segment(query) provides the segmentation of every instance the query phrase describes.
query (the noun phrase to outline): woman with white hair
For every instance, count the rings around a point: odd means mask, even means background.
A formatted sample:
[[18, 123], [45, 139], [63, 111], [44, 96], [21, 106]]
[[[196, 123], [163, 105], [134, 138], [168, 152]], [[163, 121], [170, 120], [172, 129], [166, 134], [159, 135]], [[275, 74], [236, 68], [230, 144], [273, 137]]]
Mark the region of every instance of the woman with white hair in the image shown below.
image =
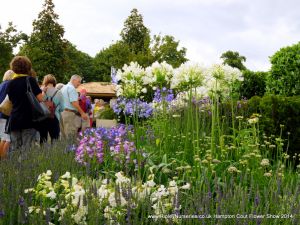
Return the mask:
[[[1, 138], [0, 145], [0, 158], [4, 158], [5, 157], [10, 145], [10, 135], [6, 133], [5, 134], [5, 129], [7, 120], [9, 117], [4, 114], [0, 112], [0, 140]], [[7, 94], [7, 88], [9, 81], [13, 78], [14, 72], [11, 70], [7, 70], [3, 77], [3, 81], [0, 85], [0, 103], [4, 100]]]

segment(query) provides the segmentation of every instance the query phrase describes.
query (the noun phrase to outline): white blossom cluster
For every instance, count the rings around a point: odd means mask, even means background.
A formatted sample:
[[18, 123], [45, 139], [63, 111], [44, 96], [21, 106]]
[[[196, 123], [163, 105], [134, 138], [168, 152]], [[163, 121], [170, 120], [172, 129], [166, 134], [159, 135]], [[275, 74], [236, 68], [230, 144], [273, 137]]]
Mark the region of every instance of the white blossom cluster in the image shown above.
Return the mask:
[[171, 104], [179, 106], [185, 106], [188, 99], [192, 97], [197, 100], [198, 100], [204, 97], [211, 97], [216, 93], [224, 97], [229, 95], [229, 94], [232, 89], [233, 82], [237, 80], [242, 81], [243, 79], [242, 74], [238, 69], [225, 65], [215, 64], [208, 68], [197, 64], [186, 63], [175, 69], [170, 65], [165, 62], [160, 63], [156, 62], [151, 66], [144, 69], [136, 63], [131, 62], [129, 66], [125, 65], [122, 69], [117, 72], [116, 79], [118, 83], [117, 88], [117, 96], [128, 98], [143, 98], [146, 94], [154, 91], [158, 88], [164, 87], [168, 89], [172, 89], [176, 97], [176, 98]]
[[49, 170], [45, 173], [39, 175], [37, 184], [35, 188], [27, 189], [23, 192], [28, 193], [30, 192], [33, 196], [35, 205], [28, 207], [29, 214], [38, 213], [43, 213], [43, 215], [46, 215], [46, 209], [49, 208], [51, 213], [52, 213], [53, 217], [57, 216], [59, 221], [64, 217], [65, 213], [71, 213], [74, 224], [86, 224], [87, 207], [88, 206], [84, 204], [84, 200], [86, 192], [76, 177], [71, 177], [70, 171], [65, 173], [65, 174], [61, 176], [55, 184], [52, 184], [51, 179], [52, 172]]
[[[62, 220], [65, 215], [71, 215], [74, 224], [87, 224], [88, 212], [88, 204], [86, 199], [92, 197], [94, 202], [98, 202], [99, 207], [108, 223], [114, 223], [117, 221], [123, 221], [126, 216], [127, 210], [129, 206], [133, 209], [137, 208], [147, 200], [150, 202], [153, 210], [151, 213], [156, 215], [168, 213], [172, 213], [176, 210], [180, 210], [180, 206], [177, 201], [179, 189], [186, 190], [190, 189], [190, 184], [188, 183], [180, 187], [177, 184], [174, 180], [170, 181], [168, 187], [154, 183], [154, 174], [149, 175], [147, 181], [143, 183], [140, 181], [133, 182], [121, 172], [115, 174], [116, 179], [103, 179], [86, 182], [86, 179], [80, 181], [68, 172], [61, 176], [56, 183], [52, 184], [51, 179], [52, 172], [49, 169], [47, 172], [40, 175], [37, 184], [35, 188], [25, 189], [25, 193], [31, 193], [34, 199], [34, 205], [29, 207], [29, 214], [42, 213], [46, 217], [46, 209], [50, 209], [51, 214], [51, 218], [59, 218], [57, 222], [53, 220], [50, 222], [55, 224]], [[97, 189], [97, 195], [89, 193], [88, 185], [100, 184]]]
[[152, 66], [146, 68], [145, 71], [145, 75], [143, 79], [143, 84], [145, 85], [149, 85], [153, 88], [158, 87], [156, 86], [160, 87], [164, 86], [165, 87], [169, 86], [171, 81], [173, 77], [174, 71], [173, 67], [165, 62], [160, 63], [156, 62], [152, 64]]
[[185, 63], [187, 64], [182, 64], [179, 68], [174, 71], [174, 75], [171, 81], [171, 89], [178, 89], [184, 91], [193, 88], [199, 87], [203, 85], [205, 70], [205, 68], [197, 64], [189, 64]]
[[127, 98], [135, 98], [139, 96], [143, 89], [143, 78], [145, 75], [145, 70], [135, 62], [131, 62], [129, 66], [125, 64], [122, 69], [123, 70], [118, 70], [116, 76], [116, 80], [117, 82], [121, 81], [122, 83], [117, 85], [116, 89], [117, 93], [117, 96], [123, 96]]

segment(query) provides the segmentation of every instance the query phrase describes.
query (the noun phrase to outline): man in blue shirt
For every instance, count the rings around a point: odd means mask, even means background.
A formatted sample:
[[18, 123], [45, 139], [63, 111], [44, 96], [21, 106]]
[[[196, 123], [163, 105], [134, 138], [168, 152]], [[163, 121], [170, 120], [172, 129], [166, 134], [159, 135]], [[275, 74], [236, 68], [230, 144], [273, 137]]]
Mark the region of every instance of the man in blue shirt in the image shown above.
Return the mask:
[[82, 127], [81, 126], [81, 119], [86, 120], [88, 120], [88, 116], [81, 108], [79, 104], [78, 98], [78, 94], [76, 90], [76, 89], [81, 83], [82, 78], [78, 75], [73, 75], [71, 78], [69, 83], [65, 85], [64, 86], [61, 90], [62, 95], [64, 100], [64, 110], [62, 113], [62, 117], [64, 132], [66, 136], [70, 136], [75, 137], [77, 134], [78, 128]]

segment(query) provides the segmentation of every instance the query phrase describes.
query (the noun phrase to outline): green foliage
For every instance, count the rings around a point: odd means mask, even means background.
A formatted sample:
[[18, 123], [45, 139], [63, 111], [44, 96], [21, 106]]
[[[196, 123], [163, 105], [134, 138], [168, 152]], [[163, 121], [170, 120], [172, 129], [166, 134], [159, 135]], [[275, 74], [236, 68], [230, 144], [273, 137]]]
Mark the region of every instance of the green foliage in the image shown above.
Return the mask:
[[67, 42], [67, 47], [65, 51], [66, 59], [66, 64], [68, 65], [65, 69], [67, 70], [64, 72], [70, 76], [74, 74], [82, 75], [84, 82], [97, 81], [95, 76], [94, 78], [95, 72], [94, 61], [92, 57], [87, 54], [76, 49], [76, 46], [69, 42]]
[[162, 62], [164, 61], [171, 65], [175, 68], [179, 67], [181, 64], [186, 62], [187, 58], [185, 57], [186, 53], [186, 48], [182, 48], [178, 50], [179, 42], [174, 40], [176, 39], [172, 36], [168, 35], [162, 37], [159, 35], [155, 35], [153, 39], [154, 45], [152, 49], [154, 58], [154, 61]]
[[121, 32], [122, 41], [127, 44], [130, 48], [131, 51], [136, 54], [140, 52], [144, 52], [145, 53], [148, 51], [150, 43], [150, 37], [149, 33], [150, 33], [149, 29], [143, 24], [143, 19], [142, 15], [138, 13], [138, 10], [134, 8], [131, 12], [131, 14], [126, 20], [124, 23], [124, 27]]
[[282, 95], [287, 96], [300, 95], [300, 42], [297, 44], [283, 48], [276, 52], [270, 59], [272, 65], [267, 81], [267, 90], [269, 93]]
[[300, 96], [287, 97], [273, 96], [266, 96], [262, 98], [256, 97], [251, 98], [248, 103], [249, 107], [249, 114], [255, 113], [257, 112], [261, 114], [260, 125], [263, 131], [268, 135], [274, 134], [279, 136], [281, 132], [283, 139], [288, 140], [289, 138], [289, 147], [290, 153], [296, 153], [300, 148]]
[[55, 75], [59, 83], [60, 82], [66, 82], [68, 78], [65, 73], [67, 64], [66, 63], [66, 57], [65, 53], [66, 49], [66, 41], [67, 40], [63, 39], [64, 33], [64, 28], [57, 21], [59, 17], [54, 11], [54, 5], [52, 0], [46, 0], [43, 6], [43, 10], [39, 14], [37, 19], [33, 21], [33, 32], [30, 37], [27, 43], [21, 48], [20, 53], [26, 55], [31, 59], [33, 66], [34, 70], [37, 72], [38, 76], [44, 77], [43, 76], [50, 73]]
[[26, 34], [17, 31], [16, 26], [14, 26], [12, 22], [9, 22], [7, 27], [3, 33], [1, 30], [1, 25], [0, 28], [0, 77], [2, 78], [3, 74], [4, 76], [5, 71], [9, 69], [9, 64], [14, 55], [13, 54], [13, 50], [22, 40], [26, 40], [27, 37]]
[[243, 73], [244, 80], [241, 82], [236, 82], [237, 86], [237, 92], [239, 93], [239, 97], [241, 98], [245, 98], [249, 99], [254, 96], [263, 96], [265, 92], [266, 84], [266, 77], [268, 73], [266, 72], [256, 72], [248, 70], [244, 70]]
[[121, 41], [117, 41], [117, 42], [102, 50], [95, 56], [94, 61], [95, 72], [94, 79], [96, 79], [102, 81], [110, 81], [111, 77], [110, 78], [111, 67], [113, 67], [119, 69], [123, 67], [123, 65], [130, 62], [132, 58], [132, 54], [128, 45]]
[[106, 107], [106, 108], [102, 110], [99, 114], [98, 120], [99, 119], [107, 119], [109, 120], [116, 119], [116, 117], [117, 117], [112, 108], [108, 107]]
[[95, 72], [94, 78], [103, 81], [110, 81], [111, 66], [117, 69], [121, 69], [125, 64], [129, 64], [131, 61], [136, 62], [143, 67], [147, 67], [156, 61], [161, 62], [165, 61], [174, 67], [178, 67], [183, 63], [187, 61], [186, 54], [186, 48], [178, 49], [179, 43], [173, 36], [167, 35], [162, 37], [159, 35], [154, 37], [152, 41], [153, 45], [150, 49], [150, 40], [149, 29], [144, 26], [142, 14], [141, 16], [136, 9], [133, 9], [130, 16], [125, 20], [124, 27], [121, 32], [121, 40], [115, 42], [108, 47], [103, 49], [95, 56], [94, 61]]
[[241, 70], [245, 70], [247, 68], [242, 63], [246, 61], [246, 57], [244, 56], [239, 55], [239, 53], [237, 52], [231, 51], [229, 50], [222, 54], [220, 58], [223, 60], [223, 64], [226, 65], [228, 65], [232, 67], [237, 68]]

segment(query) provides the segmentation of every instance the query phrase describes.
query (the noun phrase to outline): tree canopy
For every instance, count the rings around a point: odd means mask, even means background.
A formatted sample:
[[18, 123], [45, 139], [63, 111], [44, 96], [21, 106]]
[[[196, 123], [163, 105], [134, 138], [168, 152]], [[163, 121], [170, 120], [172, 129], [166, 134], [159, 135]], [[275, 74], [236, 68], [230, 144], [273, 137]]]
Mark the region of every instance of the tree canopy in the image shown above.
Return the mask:
[[150, 40], [149, 30], [144, 24], [142, 15], [138, 13], [138, 11], [135, 7], [131, 12], [130, 16], [126, 19], [124, 23], [124, 27], [121, 32], [121, 37], [123, 42], [128, 45], [130, 49], [133, 53], [137, 54], [140, 52], [145, 53], [149, 50]]
[[243, 63], [244, 62], [246, 61], [246, 57], [244, 56], [242, 56], [237, 52], [232, 51], [228, 50], [222, 54], [220, 58], [223, 60], [223, 64], [226, 65], [228, 65], [232, 67], [237, 68], [241, 70], [246, 70], [246, 68]]
[[14, 26], [12, 22], [8, 22], [8, 26], [4, 31], [3, 33], [1, 30], [1, 24], [0, 27], [0, 77], [2, 78], [3, 74], [4, 76], [5, 71], [9, 69], [9, 64], [14, 55], [13, 56], [13, 51], [16, 46], [23, 40], [27, 40], [27, 35], [22, 32], [18, 31], [17, 32], [16, 26]]
[[164, 61], [171, 65], [175, 68], [179, 67], [182, 63], [185, 63], [188, 59], [185, 57], [186, 53], [186, 48], [177, 49], [179, 48], [179, 41], [175, 41], [174, 37], [170, 35], [163, 36], [159, 35], [154, 35], [153, 41], [154, 43], [152, 50], [154, 59], [154, 61], [162, 62]]
[[42, 11], [39, 14], [37, 19], [33, 21], [33, 32], [30, 37], [28, 41], [21, 47], [20, 53], [28, 56], [32, 61], [34, 70], [37, 72], [38, 76], [43, 76], [50, 73], [56, 76], [57, 80], [64, 83], [67, 79], [65, 72], [66, 72], [66, 56], [65, 54], [67, 46], [67, 42], [64, 38], [64, 27], [57, 22], [59, 17], [54, 11], [54, 5], [52, 0], [45, 0]]
[[272, 56], [270, 58], [271, 65], [271, 69], [269, 75], [267, 79], [267, 91], [270, 93], [283, 95], [287, 96], [300, 95], [300, 41], [299, 43], [283, 48], [278, 51]]

